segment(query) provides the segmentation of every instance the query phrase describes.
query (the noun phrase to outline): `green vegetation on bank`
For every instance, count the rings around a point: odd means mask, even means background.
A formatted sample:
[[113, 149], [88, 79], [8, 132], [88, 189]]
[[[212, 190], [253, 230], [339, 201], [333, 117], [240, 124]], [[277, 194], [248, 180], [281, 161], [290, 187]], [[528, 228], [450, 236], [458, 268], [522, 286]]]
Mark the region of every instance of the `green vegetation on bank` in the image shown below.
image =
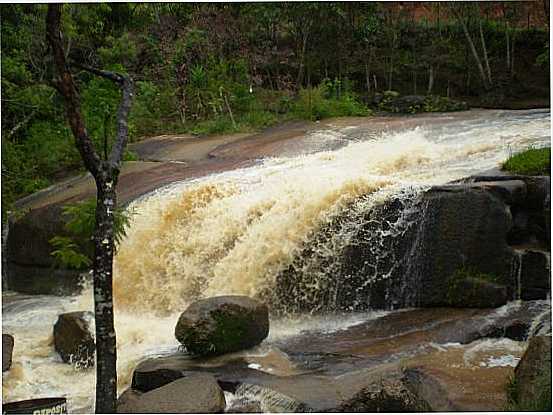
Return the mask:
[[532, 148], [510, 156], [503, 164], [503, 169], [516, 174], [527, 175], [551, 175], [551, 147], [537, 149]]
[[[291, 119], [317, 120], [337, 116], [363, 116], [386, 108], [375, 99], [386, 91], [397, 91], [402, 96], [423, 96], [424, 101], [407, 104], [406, 113], [460, 109], [443, 97], [493, 97], [548, 94], [548, 30], [545, 24], [527, 24], [527, 14], [539, 21], [540, 8], [528, 3], [524, 7], [501, 3], [452, 5], [429, 3], [399, 7], [396, 3], [276, 3], [272, 4], [126, 3], [64, 4], [63, 30], [69, 61], [130, 74], [135, 82], [135, 97], [129, 121], [131, 141], [158, 134], [187, 133], [202, 135], [254, 131]], [[2, 160], [2, 184], [3, 218], [15, 201], [83, 168], [64, 116], [63, 103], [54, 85], [51, 55], [45, 40], [45, 4], [7, 4], [1, 6]], [[114, 136], [119, 90], [111, 83], [76, 67], [72, 68], [77, 83], [88, 132], [103, 154], [110, 148]], [[492, 83], [483, 81], [463, 29], [464, 23], [480, 49], [480, 30], [484, 37]], [[136, 155], [126, 154], [126, 160], [136, 159]]]

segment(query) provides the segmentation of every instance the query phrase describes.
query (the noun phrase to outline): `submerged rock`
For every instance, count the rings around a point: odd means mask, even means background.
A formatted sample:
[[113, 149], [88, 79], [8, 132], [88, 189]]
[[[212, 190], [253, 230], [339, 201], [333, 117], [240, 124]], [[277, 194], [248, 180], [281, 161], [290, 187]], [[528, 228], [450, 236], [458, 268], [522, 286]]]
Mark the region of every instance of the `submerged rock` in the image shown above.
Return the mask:
[[54, 326], [54, 343], [55, 349], [59, 354], [64, 362], [74, 364], [79, 367], [89, 367], [94, 365], [95, 344], [94, 337], [89, 323], [93, 318], [93, 314], [89, 312], [78, 311], [59, 315], [58, 319]]
[[269, 332], [269, 318], [267, 306], [255, 300], [245, 296], [221, 296], [201, 300], [190, 305], [186, 311], [182, 313], [175, 328], [175, 337], [192, 355], [218, 355], [250, 348], [262, 342], [267, 336]]
[[12, 361], [12, 356], [14, 344], [14, 339], [12, 335], [6, 334], [2, 334], [2, 372], [8, 371], [11, 367]]
[[225, 408], [225, 398], [222, 390], [213, 376], [203, 373], [187, 373], [182, 377], [165, 385], [145, 393], [130, 389], [124, 392], [118, 400], [117, 409], [118, 413], [222, 413]]

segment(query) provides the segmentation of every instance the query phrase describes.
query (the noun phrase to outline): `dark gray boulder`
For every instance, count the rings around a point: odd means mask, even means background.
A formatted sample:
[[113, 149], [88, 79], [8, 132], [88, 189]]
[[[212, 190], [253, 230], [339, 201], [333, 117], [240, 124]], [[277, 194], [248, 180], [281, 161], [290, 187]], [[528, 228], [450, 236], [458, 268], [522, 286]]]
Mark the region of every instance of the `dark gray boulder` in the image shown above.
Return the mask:
[[2, 334], [2, 372], [8, 371], [11, 367], [12, 361], [12, 356], [14, 344], [14, 339], [12, 335], [6, 334]]
[[94, 365], [95, 345], [94, 336], [91, 330], [91, 324], [93, 320], [93, 314], [90, 312], [72, 312], [59, 315], [57, 321], [54, 326], [54, 343], [55, 349], [59, 354], [64, 362], [74, 364], [78, 367], [89, 367]]
[[143, 393], [130, 389], [124, 392], [119, 399], [117, 405], [117, 413], [222, 413], [225, 408], [225, 402], [224, 393], [213, 376], [205, 373], [187, 373], [186, 375], [159, 388]]
[[175, 336], [188, 352], [194, 355], [218, 355], [247, 349], [257, 345], [265, 339], [269, 332], [269, 315], [267, 306], [255, 300], [245, 296], [219, 296], [198, 301], [190, 305], [186, 311], [182, 313], [175, 328]]
[[[366, 209], [361, 201], [351, 208], [347, 208], [316, 234], [290, 266], [279, 275], [273, 302], [274, 308], [288, 311], [311, 310], [355, 310], [439, 306], [480, 307], [498, 307], [514, 297], [516, 283], [513, 272], [514, 253], [507, 240], [507, 236], [512, 226], [511, 212], [502, 197], [512, 199], [523, 193], [524, 184], [512, 183], [503, 190], [491, 191], [492, 186], [462, 183], [436, 187], [420, 195], [399, 194], [383, 203]], [[332, 251], [331, 257], [324, 254]]]
[[546, 299], [550, 291], [550, 285], [551, 277], [549, 252], [546, 252], [533, 249], [522, 251], [520, 261], [520, 296], [522, 300], [533, 300]]
[[550, 336], [537, 336], [530, 339], [528, 347], [525, 353], [515, 369], [515, 374], [513, 388], [511, 392], [511, 397], [512, 403], [517, 410], [530, 411], [551, 411], [551, 351], [552, 345]]
[[[497, 197], [487, 190], [470, 189], [466, 191], [446, 192], [434, 189], [424, 195], [425, 207], [425, 214], [419, 229], [418, 242], [421, 254], [414, 258], [415, 265], [414, 270], [419, 283], [418, 306], [462, 305], [466, 293], [462, 290], [467, 284], [475, 288], [471, 293], [471, 302], [473, 306], [484, 307], [496, 307], [506, 302], [513, 292], [503, 292], [500, 286], [513, 288], [512, 269], [513, 252], [507, 243], [507, 236], [512, 224], [511, 214], [505, 204]], [[459, 281], [460, 276], [466, 277], [465, 281]], [[479, 292], [478, 287], [486, 288]]]

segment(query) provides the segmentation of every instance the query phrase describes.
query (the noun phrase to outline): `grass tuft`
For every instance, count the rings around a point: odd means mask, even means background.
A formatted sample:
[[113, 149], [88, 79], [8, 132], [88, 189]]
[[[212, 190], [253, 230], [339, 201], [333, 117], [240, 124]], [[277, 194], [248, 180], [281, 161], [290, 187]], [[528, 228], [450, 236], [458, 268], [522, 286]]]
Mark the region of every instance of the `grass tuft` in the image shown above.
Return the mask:
[[550, 175], [551, 169], [550, 161], [551, 155], [550, 147], [537, 149], [532, 148], [511, 156], [504, 162], [502, 168], [513, 173], [527, 175]]

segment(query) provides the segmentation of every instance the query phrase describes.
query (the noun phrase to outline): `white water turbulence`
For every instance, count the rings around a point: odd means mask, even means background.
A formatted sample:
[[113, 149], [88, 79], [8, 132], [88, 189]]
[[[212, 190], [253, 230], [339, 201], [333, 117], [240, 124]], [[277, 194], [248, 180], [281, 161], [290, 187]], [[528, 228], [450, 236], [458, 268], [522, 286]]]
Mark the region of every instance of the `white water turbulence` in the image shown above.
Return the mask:
[[[404, 131], [362, 135], [358, 129], [347, 128], [310, 133], [299, 145], [304, 147], [302, 154], [262, 160], [254, 166], [174, 184], [134, 202], [130, 207], [135, 212], [126, 238], [119, 246], [114, 266], [115, 313], [118, 351], [118, 384], [120, 394], [129, 384], [133, 369], [140, 359], [174, 352], [179, 347], [173, 333], [177, 318], [190, 302], [199, 298], [227, 294], [243, 294], [271, 301], [281, 273], [289, 267], [317, 232], [346, 210], [366, 210], [398, 194], [413, 199], [417, 193], [434, 184], [440, 184], [498, 166], [510, 153], [532, 146], [543, 146], [550, 143], [550, 111], [529, 111], [469, 111], [464, 118], [448, 120], [446, 115], [436, 115], [442, 122]], [[10, 303], [4, 300], [2, 330], [15, 336], [14, 367], [3, 375], [3, 400], [10, 401], [51, 396], [67, 396], [70, 412], [92, 411], [94, 395], [94, 369], [78, 370], [62, 362], [53, 349], [52, 329], [59, 313], [77, 310], [92, 310], [92, 294], [89, 287], [76, 297], [35, 296]], [[287, 324], [273, 323], [268, 343], [292, 335]], [[332, 257], [335, 246], [329, 243], [310, 247], [322, 258]], [[334, 317], [335, 322], [321, 326], [339, 329], [343, 317]], [[336, 134], [330, 148], [325, 146], [328, 134]], [[313, 291], [322, 289], [313, 278]], [[375, 314], [368, 312], [366, 318], [374, 318]]]

